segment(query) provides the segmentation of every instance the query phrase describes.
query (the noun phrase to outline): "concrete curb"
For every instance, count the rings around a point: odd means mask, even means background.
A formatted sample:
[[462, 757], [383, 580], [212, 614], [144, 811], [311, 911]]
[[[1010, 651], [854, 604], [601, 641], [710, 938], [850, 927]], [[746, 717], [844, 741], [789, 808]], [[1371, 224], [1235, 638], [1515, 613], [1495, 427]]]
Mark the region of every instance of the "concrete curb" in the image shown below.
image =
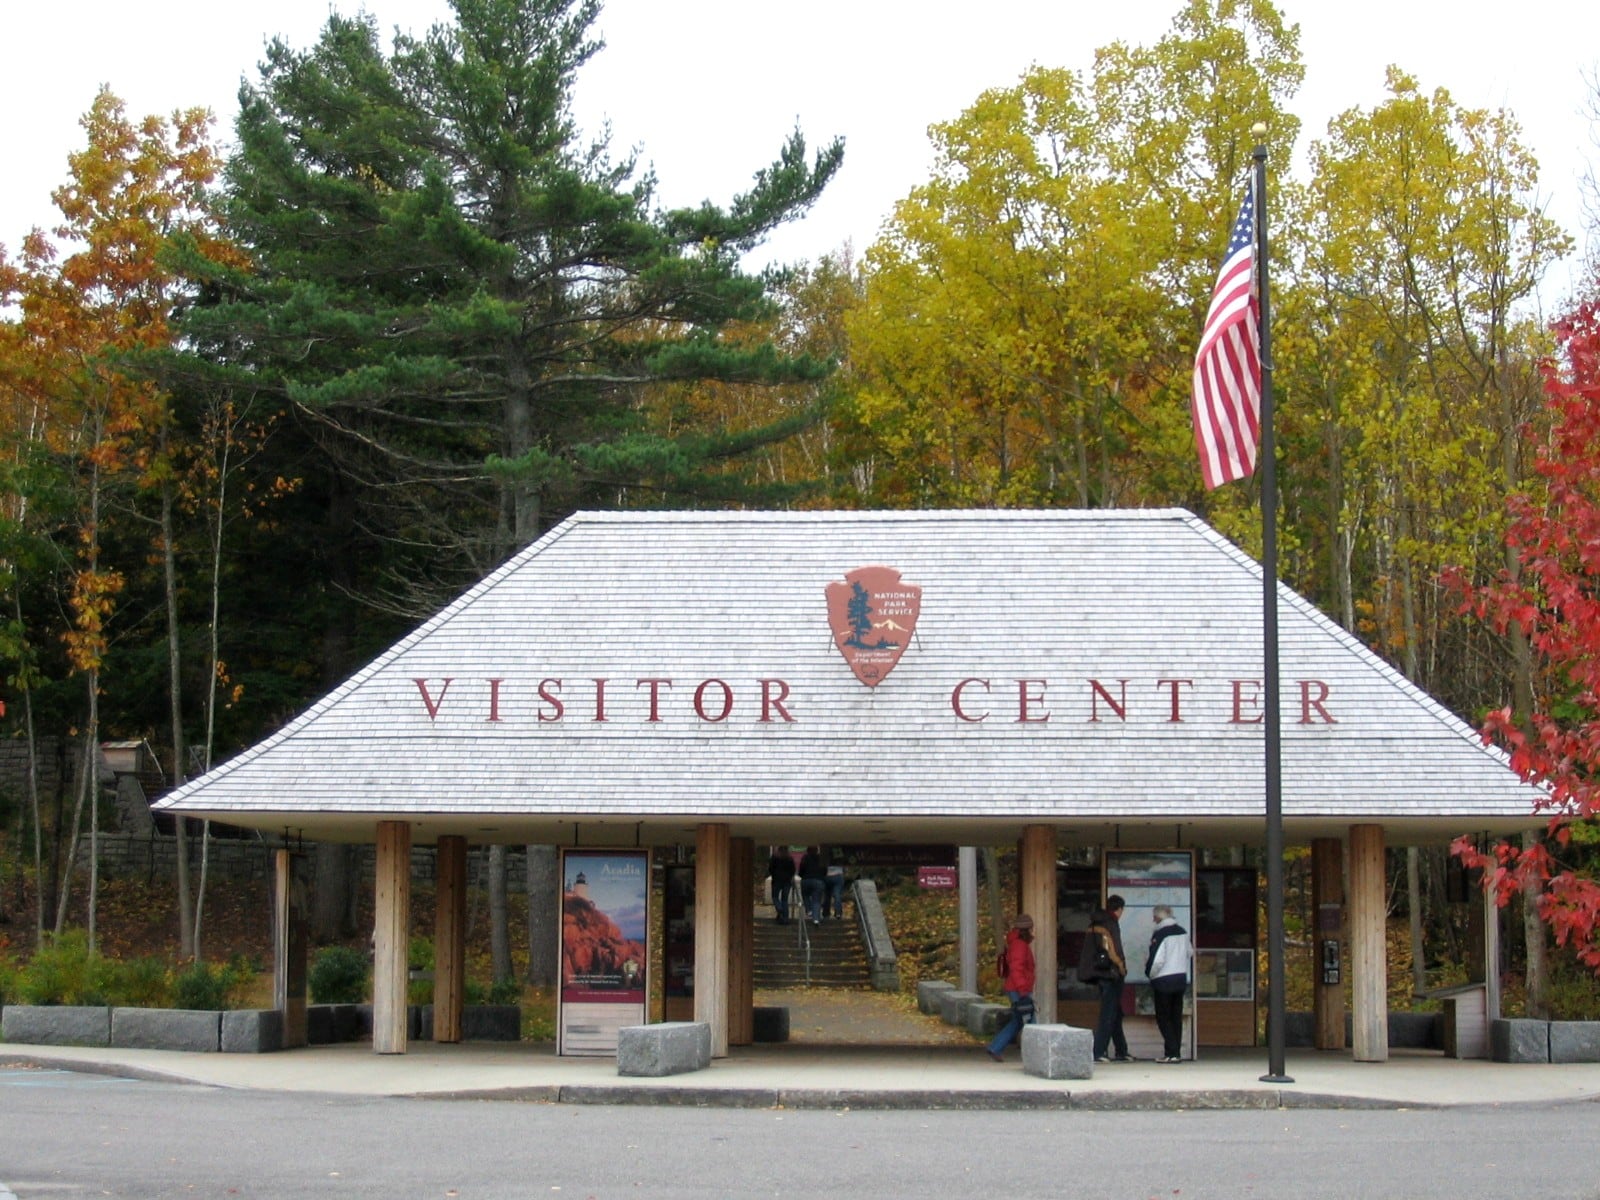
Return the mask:
[[781, 1091], [779, 1103], [783, 1108], [802, 1109], [906, 1110], [939, 1111], [1004, 1111], [1030, 1109], [1060, 1110], [1073, 1107], [1071, 1094], [1065, 1092], [1016, 1090], [959, 1091], [911, 1089], [874, 1091], [845, 1089], [811, 1090], [794, 1089]]
[[15, 1067], [33, 1069], [68, 1071], [81, 1074], [228, 1090], [226, 1085], [211, 1083], [176, 1074], [121, 1063], [92, 1061], [75, 1059], [54, 1059], [46, 1055], [14, 1053], [0, 1053], [0, 1067]]
[[[521, 1102], [581, 1105], [611, 1105], [751, 1109], [895, 1111], [1010, 1111], [1014, 1110], [1145, 1111], [1300, 1108], [1347, 1109], [1394, 1109], [1434, 1107], [1423, 1104], [1302, 1093], [1240, 1090], [1084, 1092], [1038, 1090], [796, 1089], [660, 1086], [620, 1083], [613, 1085], [544, 1085], [396, 1094], [409, 1099]], [[57, 1059], [46, 1055], [0, 1054], [0, 1066], [17, 1066], [203, 1087], [225, 1087], [164, 1072], [123, 1064]]]
[[401, 1093], [398, 1098], [414, 1100], [425, 1100], [434, 1099], [456, 1101], [499, 1101], [537, 1103], [560, 1103], [562, 1088], [558, 1085], [532, 1085], [490, 1089], [462, 1089], [450, 1091], [432, 1091]]
[[[1320, 1109], [1389, 1111], [1458, 1108], [1490, 1110], [1600, 1103], [1600, 1097], [1585, 1095], [1442, 1103], [1414, 1098], [1396, 1099], [1284, 1088], [1139, 1088], [1126, 1090], [1030, 1088], [817, 1088], [641, 1083], [620, 1080], [616, 1083], [516, 1084], [500, 1087], [423, 1090], [406, 1089], [383, 1093], [332, 1090], [299, 1092], [304, 1095], [391, 1096], [397, 1098], [593, 1105], [795, 1110], [918, 1111], [1139, 1111]], [[253, 1090], [248, 1083], [218, 1082], [123, 1062], [59, 1057], [43, 1052], [0, 1052], [0, 1067], [25, 1067], [222, 1090]]]
[[558, 1103], [593, 1105], [648, 1105], [674, 1107], [724, 1108], [750, 1109], [778, 1107], [780, 1092], [767, 1088], [655, 1087], [622, 1084], [618, 1085], [567, 1085], [559, 1088]]

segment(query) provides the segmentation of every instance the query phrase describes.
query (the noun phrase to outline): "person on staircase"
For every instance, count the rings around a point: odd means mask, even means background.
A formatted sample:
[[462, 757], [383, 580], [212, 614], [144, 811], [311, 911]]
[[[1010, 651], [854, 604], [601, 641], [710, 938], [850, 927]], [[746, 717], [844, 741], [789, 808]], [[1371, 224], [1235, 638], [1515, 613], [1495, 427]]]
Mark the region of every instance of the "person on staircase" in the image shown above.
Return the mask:
[[1003, 1050], [1019, 1035], [1023, 1025], [1035, 1019], [1034, 991], [1036, 971], [1034, 955], [1031, 946], [1034, 922], [1032, 916], [1024, 912], [1016, 917], [1007, 933], [1004, 954], [1004, 970], [1001, 983], [1011, 1004], [1011, 1012], [1007, 1021], [997, 1032], [987, 1049], [988, 1056], [996, 1062], [1004, 1061]]
[[820, 924], [823, 908], [825, 890], [826, 868], [818, 847], [809, 846], [802, 858], [799, 867], [801, 894], [806, 918], [813, 924]]
[[772, 899], [776, 914], [776, 924], [788, 924], [789, 904], [796, 872], [796, 865], [793, 857], [786, 847], [780, 846], [775, 848], [769, 860], [767, 873], [771, 883]]
[[838, 850], [834, 850], [826, 867], [825, 881], [824, 916], [843, 919], [843, 900], [846, 880], [844, 863]]

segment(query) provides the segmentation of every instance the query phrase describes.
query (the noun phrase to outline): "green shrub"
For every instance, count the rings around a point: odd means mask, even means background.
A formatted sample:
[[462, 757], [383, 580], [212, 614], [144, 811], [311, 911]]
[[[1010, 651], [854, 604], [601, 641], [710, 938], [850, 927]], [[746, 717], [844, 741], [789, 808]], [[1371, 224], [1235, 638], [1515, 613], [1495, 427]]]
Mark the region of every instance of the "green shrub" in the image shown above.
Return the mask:
[[366, 956], [361, 952], [349, 947], [336, 945], [323, 948], [315, 957], [308, 975], [310, 994], [312, 1003], [361, 1003], [366, 999], [369, 968]]
[[165, 1007], [172, 1001], [173, 983], [170, 966], [165, 960], [154, 957], [146, 957], [119, 964], [114, 973], [113, 990], [115, 1003], [138, 1007]]
[[410, 969], [432, 971], [436, 965], [435, 953], [432, 939], [425, 936], [411, 936], [408, 945], [408, 964]]
[[8, 956], [0, 955], [0, 1007], [17, 999], [20, 994], [19, 988], [21, 976], [21, 969], [15, 961]]
[[231, 996], [241, 982], [239, 967], [234, 963], [215, 967], [202, 962], [195, 962], [178, 974], [174, 982], [174, 995], [173, 1008], [206, 1011], [224, 1010], [232, 1007]]
[[1593, 973], [1584, 967], [1570, 950], [1553, 950], [1551, 956], [1550, 980], [1548, 996], [1550, 1016], [1558, 1020], [1600, 1020], [1600, 984]]
[[[431, 938], [419, 935], [410, 937], [408, 945], [408, 967], [411, 972], [433, 972], [436, 964], [434, 946]], [[433, 1003], [434, 995], [434, 982], [432, 978], [408, 978], [407, 999], [409, 1004], [422, 1005]]]
[[491, 986], [488, 991], [487, 1003], [501, 1005], [520, 1004], [522, 999], [522, 987], [515, 979], [502, 979]]
[[39, 1005], [101, 1005], [110, 1003], [115, 991], [116, 963], [90, 952], [86, 931], [74, 929], [64, 932], [60, 938], [36, 952], [23, 973], [18, 990], [21, 1002]]

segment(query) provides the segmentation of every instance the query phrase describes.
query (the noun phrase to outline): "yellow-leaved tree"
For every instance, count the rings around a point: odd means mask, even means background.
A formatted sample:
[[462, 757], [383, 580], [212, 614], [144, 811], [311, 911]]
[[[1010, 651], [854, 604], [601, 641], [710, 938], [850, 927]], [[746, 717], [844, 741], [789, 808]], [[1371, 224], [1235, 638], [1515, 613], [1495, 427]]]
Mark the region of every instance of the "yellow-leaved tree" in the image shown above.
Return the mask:
[[1218, 215], [1235, 212], [1249, 152], [1241, 139], [1254, 121], [1265, 121], [1291, 146], [1297, 123], [1283, 109], [1301, 79], [1296, 33], [1265, 0], [1192, 0], [1181, 8], [1168, 35], [1149, 48], [1115, 44], [1098, 51], [1091, 73], [1035, 67], [1015, 87], [987, 92], [959, 118], [933, 127], [934, 177], [903, 200], [867, 257], [865, 299], [850, 323], [851, 353], [860, 379], [844, 422], [872, 458], [873, 502], [901, 505], [1128, 505], [1186, 497], [1202, 508], [1190, 442], [1187, 399], [1193, 347], [1227, 231]]
[[[62, 217], [49, 236], [37, 229], [27, 237], [6, 281], [18, 316], [8, 332], [7, 382], [26, 407], [29, 439], [58, 466], [58, 478], [71, 481], [70, 538], [59, 549], [70, 565], [62, 637], [70, 669], [83, 678], [82, 751], [65, 869], [55, 902], [55, 933], [66, 925], [73, 859], [80, 831], [87, 823], [90, 845], [88, 936], [95, 946], [98, 855], [99, 702], [101, 679], [125, 576], [124, 566], [105, 557], [107, 525], [136, 511], [140, 493], [158, 496], [160, 516], [151, 520], [157, 552], [166, 557], [169, 606], [177, 587], [171, 566], [173, 454], [169, 398], [157, 385], [125, 369], [128, 357], [170, 345], [172, 308], [183, 297], [182, 283], [162, 255], [174, 236], [187, 233], [205, 251], [224, 252], [207, 213], [205, 189], [216, 173], [219, 158], [209, 140], [210, 116], [201, 108], [133, 122], [116, 96], [103, 88], [81, 121], [87, 143], [68, 158], [69, 178], [52, 196]], [[174, 677], [174, 732], [181, 760], [182, 726]], [[171, 652], [176, 663], [176, 621], [170, 620]], [[192, 936], [184, 937], [185, 953], [193, 953]]]
[[[1304, 522], [1313, 537], [1322, 530], [1320, 560], [1341, 621], [1399, 664], [1405, 674], [1464, 714], [1507, 703], [1524, 715], [1531, 710], [1531, 674], [1527, 640], [1514, 622], [1500, 638], [1483, 623], [1459, 617], [1453, 597], [1438, 584], [1441, 569], [1457, 565], [1478, 582], [1519, 566], [1506, 550], [1504, 497], [1522, 487], [1529, 425], [1540, 418], [1539, 358], [1549, 347], [1535, 304], [1540, 277], [1569, 244], [1533, 198], [1538, 169], [1509, 113], [1462, 109], [1443, 88], [1426, 94], [1411, 75], [1389, 69], [1389, 99], [1371, 109], [1342, 112], [1312, 149], [1304, 255], [1284, 312], [1278, 358], [1289, 403], [1283, 407], [1302, 447], [1300, 496], [1320, 507], [1323, 519]], [[1422, 920], [1424, 876], [1443, 878], [1443, 848], [1423, 854], [1414, 846], [1407, 853], [1415, 986], [1425, 988]], [[1541, 1004], [1543, 929], [1531, 918], [1527, 926], [1530, 1006]]]

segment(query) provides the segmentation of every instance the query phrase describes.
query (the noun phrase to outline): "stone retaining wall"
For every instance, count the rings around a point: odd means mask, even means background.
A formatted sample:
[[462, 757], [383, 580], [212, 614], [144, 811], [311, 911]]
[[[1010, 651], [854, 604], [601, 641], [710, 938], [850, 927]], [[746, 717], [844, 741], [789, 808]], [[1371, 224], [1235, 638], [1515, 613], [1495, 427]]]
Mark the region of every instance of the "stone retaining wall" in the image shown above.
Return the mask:
[[1600, 1021], [1547, 1021], [1531, 1019], [1498, 1019], [1490, 1021], [1490, 1056], [1497, 1062], [1520, 1063], [1600, 1063]]
[[[101, 832], [98, 841], [102, 876], [175, 878], [177, 861], [176, 838], [156, 832], [138, 834]], [[277, 841], [247, 837], [210, 838], [207, 870], [212, 877], [247, 881], [271, 877]], [[412, 880], [431, 884], [436, 878], [436, 852], [433, 846], [419, 846], [412, 848]], [[487, 846], [468, 849], [468, 886], [485, 889], [488, 885]], [[517, 895], [525, 892], [526, 855], [511, 847], [507, 857], [507, 891]], [[191, 828], [187, 849], [192, 878], [198, 878], [202, 849], [197, 829]], [[374, 873], [375, 847], [357, 846], [358, 864], [364, 878], [370, 882]], [[87, 835], [80, 837], [76, 862], [79, 870], [86, 870], [90, 848]], [[314, 876], [315, 856], [307, 852], [305, 871]]]
[[0, 1041], [29, 1045], [58, 1045], [177, 1050], [195, 1052], [261, 1052], [281, 1050], [282, 1016], [275, 1010], [212, 1011], [95, 1006], [40, 1006], [11, 1004], [0, 1010]]
[[[82, 749], [63, 739], [39, 738], [39, 753], [36, 760], [38, 793], [42, 800], [60, 795], [75, 770], [76, 757]], [[20, 801], [27, 797], [28, 749], [26, 740], [0, 740], [0, 789], [9, 792]]]
[[[241, 1010], [219, 1011], [93, 1006], [41, 1006], [12, 1004], [0, 1009], [0, 1041], [28, 1045], [66, 1045], [175, 1050], [195, 1052], [268, 1052], [282, 1050], [282, 1014], [276, 1010]], [[317, 1044], [364, 1040], [372, 1035], [371, 1005], [312, 1005], [307, 1008], [308, 1043]], [[471, 1041], [519, 1041], [521, 1013], [519, 1005], [469, 1005], [463, 1011], [463, 1039]], [[408, 1033], [411, 1041], [432, 1040], [432, 1006], [408, 1006]]]
[[[1444, 1049], [1443, 1014], [1392, 1011], [1387, 1014], [1388, 1045], [1392, 1049]], [[1314, 1014], [1306, 1012], [1290, 1012], [1285, 1014], [1285, 1045], [1292, 1048], [1308, 1048], [1314, 1044], [1315, 1030]], [[1345, 1017], [1345, 1046], [1352, 1045], [1352, 1016], [1348, 1012]]]

